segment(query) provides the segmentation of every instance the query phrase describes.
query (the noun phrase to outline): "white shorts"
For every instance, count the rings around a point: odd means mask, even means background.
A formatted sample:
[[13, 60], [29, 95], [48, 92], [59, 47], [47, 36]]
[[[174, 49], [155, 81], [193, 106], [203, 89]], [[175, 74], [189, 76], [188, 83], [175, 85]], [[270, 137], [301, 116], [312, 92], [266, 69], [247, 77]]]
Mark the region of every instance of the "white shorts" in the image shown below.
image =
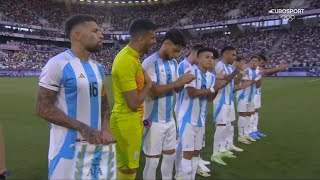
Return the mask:
[[228, 105], [224, 104], [222, 105], [218, 104], [214, 104], [214, 108], [213, 106], [214, 112], [214, 123], [217, 124], [226, 124], [233, 121], [235, 116], [232, 111], [232, 105]]
[[253, 101], [254, 99], [254, 109], [258, 109], [261, 108], [261, 95], [259, 94], [255, 94], [254, 97]]
[[51, 180], [59, 179], [63, 180], [68, 179], [72, 179], [74, 178], [70, 172], [72, 172], [74, 167], [73, 165], [74, 161], [73, 159], [60, 158], [58, 154], [53, 160], [49, 160], [49, 172], [48, 179], [53, 179]]
[[177, 134], [175, 121], [171, 121], [167, 123], [161, 123], [153, 122], [150, 128], [145, 130], [143, 138], [143, 150], [146, 155], [151, 156], [159, 155], [161, 154], [163, 150], [169, 150], [176, 149], [177, 145], [176, 134]]
[[238, 102], [237, 107], [237, 111], [240, 112], [254, 112], [254, 104], [253, 102], [249, 102], [242, 99]]
[[184, 123], [181, 128], [183, 129], [181, 140], [182, 147], [182, 151], [198, 151], [202, 149], [203, 145], [203, 140], [205, 128], [203, 126], [201, 127], [194, 125], [193, 125], [189, 123], [185, 123], [185, 127], [183, 127]]

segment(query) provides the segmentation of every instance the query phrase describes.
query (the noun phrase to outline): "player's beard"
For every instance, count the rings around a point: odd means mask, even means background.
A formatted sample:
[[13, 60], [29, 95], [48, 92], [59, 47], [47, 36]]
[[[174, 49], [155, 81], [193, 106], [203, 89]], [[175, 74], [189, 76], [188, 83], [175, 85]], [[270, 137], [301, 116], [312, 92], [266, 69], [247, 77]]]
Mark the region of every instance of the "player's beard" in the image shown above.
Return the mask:
[[102, 43], [101, 45], [99, 44], [95, 45], [97, 46], [91, 47], [87, 47], [86, 50], [92, 53], [100, 52], [102, 48]]

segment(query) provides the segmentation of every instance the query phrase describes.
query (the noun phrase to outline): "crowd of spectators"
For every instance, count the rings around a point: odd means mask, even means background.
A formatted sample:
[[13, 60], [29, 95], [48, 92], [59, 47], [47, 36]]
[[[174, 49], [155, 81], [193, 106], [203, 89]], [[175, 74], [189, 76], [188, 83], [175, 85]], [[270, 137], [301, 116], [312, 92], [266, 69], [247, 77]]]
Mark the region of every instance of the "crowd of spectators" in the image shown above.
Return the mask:
[[[150, 19], [156, 23], [158, 27], [171, 27], [179, 24], [178, 22], [184, 19], [189, 19], [184, 24], [198, 24], [238, 18], [257, 17], [269, 15], [269, 10], [276, 8], [288, 8], [290, 4], [291, 0], [267, 0], [261, 1], [251, 0], [243, 1], [239, 0], [231, 1], [226, 1], [220, 0], [216, 1], [210, 0], [181, 0], [169, 3], [148, 4], [140, 5], [114, 6], [111, 7], [107, 5], [102, 6], [85, 4], [60, 2], [50, 0], [46, 1], [40, 0], [0, 0], [1, 5], [0, 10], [3, 14], [0, 18], [4, 20], [31, 25], [39, 25], [47, 27], [53, 27], [62, 29], [64, 20], [71, 15], [80, 13], [85, 14], [90, 14], [97, 18], [98, 22], [108, 24], [104, 28], [108, 30], [127, 30], [132, 21], [138, 18], [145, 18]], [[311, 9], [320, 8], [320, 0], [305, 0], [305, 10]], [[235, 15], [226, 15], [233, 10], [239, 10]]]
[[[307, 28], [300, 30], [263, 30], [252, 32], [252, 31], [239, 35], [225, 34], [221, 32], [216, 32], [205, 34], [193, 39], [188, 39], [187, 46], [177, 59], [179, 62], [188, 54], [188, 50], [194, 43], [202, 43], [209, 47], [213, 47], [220, 50], [225, 46], [233, 46], [237, 49], [237, 53], [243, 56], [247, 59], [254, 55], [262, 53], [270, 53], [268, 56], [268, 67], [272, 67], [276, 66], [283, 61], [286, 61], [291, 64], [291, 67], [297, 67], [306, 68], [320, 66], [320, 28], [312, 28]], [[26, 48], [18, 50], [0, 50], [0, 69], [21, 69], [40, 70], [50, 58], [69, 47], [69, 44], [61, 44], [31, 40], [7, 40], [6, 42], [0, 41], [1, 44], [14, 45], [21, 46]], [[98, 61], [105, 69], [107, 73], [110, 73], [113, 60], [118, 52], [126, 45], [127, 41], [126, 41], [121, 44], [105, 44], [102, 50], [98, 53], [94, 54], [92, 58]], [[157, 40], [157, 44], [150, 50], [148, 55], [141, 56], [141, 59], [145, 59], [149, 55], [150, 55], [160, 49], [162, 36], [159, 36]], [[276, 42], [280, 37], [284, 37], [278, 48], [272, 49]], [[60, 48], [60, 51], [43, 51], [43, 48]]]

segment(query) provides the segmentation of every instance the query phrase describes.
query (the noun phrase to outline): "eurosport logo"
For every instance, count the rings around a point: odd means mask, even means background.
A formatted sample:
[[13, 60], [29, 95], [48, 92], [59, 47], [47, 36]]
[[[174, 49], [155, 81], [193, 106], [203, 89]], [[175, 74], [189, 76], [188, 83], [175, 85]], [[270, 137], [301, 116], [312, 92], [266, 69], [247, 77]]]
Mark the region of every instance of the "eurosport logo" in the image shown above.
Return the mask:
[[295, 15], [293, 14], [302, 14], [304, 10], [305, 9], [271, 9], [270, 11], [269, 9], [269, 14], [281, 14], [280, 17], [284, 20], [286, 20], [291, 21], [295, 19]]

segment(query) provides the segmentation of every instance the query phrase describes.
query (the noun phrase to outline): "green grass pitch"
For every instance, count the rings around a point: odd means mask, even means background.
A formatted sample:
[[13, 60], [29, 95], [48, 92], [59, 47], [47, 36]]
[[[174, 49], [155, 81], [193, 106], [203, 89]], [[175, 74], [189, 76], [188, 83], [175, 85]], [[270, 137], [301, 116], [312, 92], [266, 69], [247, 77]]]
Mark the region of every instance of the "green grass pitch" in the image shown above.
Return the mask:
[[[250, 145], [243, 145], [236, 142], [236, 145], [244, 149], [244, 152], [236, 154], [237, 159], [226, 160], [228, 166], [223, 167], [215, 164], [208, 165], [212, 172], [212, 177], [203, 179], [281, 179], [312, 179], [320, 177], [319, 132], [320, 123], [319, 119], [320, 111], [319, 105], [320, 99], [319, 91], [320, 87], [320, 81], [309, 78], [265, 78], [263, 81], [263, 94], [262, 101], [263, 107], [260, 114], [260, 130], [269, 136]], [[4, 129], [5, 135], [7, 165], [12, 173], [11, 179], [47, 179], [47, 158], [49, 134], [49, 124], [35, 115], [34, 110], [35, 99], [38, 78], [0, 78], [0, 92], [1, 96], [0, 105], [0, 121]], [[202, 151], [202, 157], [209, 161], [212, 151], [212, 144], [214, 132], [214, 127], [212, 121], [212, 104], [209, 107], [206, 131], [206, 146]], [[108, 91], [109, 100], [112, 105], [113, 99], [111, 89], [111, 79], [107, 78], [106, 83]], [[137, 179], [141, 179], [144, 165], [144, 158], [142, 157]], [[157, 176], [160, 177], [159, 171]], [[201, 179], [198, 175], [197, 178]]]

